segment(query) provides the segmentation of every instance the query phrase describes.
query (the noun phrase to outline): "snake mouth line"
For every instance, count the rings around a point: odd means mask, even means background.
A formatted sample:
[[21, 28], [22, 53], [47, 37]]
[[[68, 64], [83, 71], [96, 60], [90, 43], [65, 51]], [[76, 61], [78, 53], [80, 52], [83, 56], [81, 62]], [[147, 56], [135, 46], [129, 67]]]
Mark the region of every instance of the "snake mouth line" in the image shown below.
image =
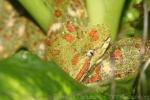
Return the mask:
[[[105, 52], [108, 47], [110, 42], [110, 38], [108, 37], [104, 43], [103, 44], [103, 45], [98, 48], [97, 51], [101, 51], [96, 53], [98, 54], [94, 54], [94, 52], [92, 55], [91, 53], [89, 57], [88, 55], [90, 54], [87, 55], [88, 57], [88, 59], [85, 59], [85, 61], [79, 73], [77, 73], [76, 77], [75, 75], [75, 80], [82, 81], [84, 81], [86, 77], [88, 77], [89, 74], [87, 73], [91, 72], [91, 69], [92, 71], [95, 67], [94, 66], [101, 62], [103, 60], [103, 56]], [[100, 55], [98, 56], [93, 56], [95, 55]], [[95, 59], [96, 61], [93, 60]], [[94, 61], [95, 63], [92, 62]]]
[[104, 58], [102, 57], [101, 59], [101, 57], [96, 61], [97, 62], [91, 65], [91, 59], [89, 58], [90, 59], [85, 59], [85, 61], [79, 73], [76, 75], [75, 80], [77, 80], [83, 82], [86, 78], [87, 77], [88, 77], [90, 73], [94, 70], [95, 66], [103, 61]]
[[82, 80], [80, 81], [84, 83], [89, 76], [94, 70], [96, 65], [101, 63], [104, 59], [105, 58], [100, 58], [96, 61], [97, 62], [92, 65], [89, 65], [89, 68], [91, 68], [86, 71], [88, 73], [85, 73], [84, 77], [81, 79]]
[[89, 68], [90, 63], [90, 59], [85, 59], [85, 61], [79, 73], [76, 75], [75, 80], [79, 80], [78, 81], [82, 79], [83, 75], [84, 77]]

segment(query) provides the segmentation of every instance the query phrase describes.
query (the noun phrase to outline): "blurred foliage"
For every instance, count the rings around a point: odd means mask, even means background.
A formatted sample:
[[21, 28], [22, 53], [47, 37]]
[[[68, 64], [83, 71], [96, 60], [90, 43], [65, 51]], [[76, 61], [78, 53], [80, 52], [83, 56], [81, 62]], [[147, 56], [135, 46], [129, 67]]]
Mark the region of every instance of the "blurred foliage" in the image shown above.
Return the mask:
[[[45, 0], [32, 0], [32, 4], [30, 0], [18, 0], [28, 11], [36, 21], [43, 29], [46, 33], [47, 32], [49, 28], [49, 25], [53, 22], [52, 9], [51, 7], [53, 6], [48, 5], [47, 1]], [[34, 7], [33, 5], [34, 3]]]
[[148, 10], [150, 11], [150, 0], [147, 0], [148, 4], [147, 2], [148, 6]]
[[[145, 99], [146, 100], [150, 98], [150, 93], [149, 95], [150, 91], [150, 86], [149, 88], [150, 80], [150, 76], [149, 78], [150, 74], [149, 71], [150, 73], [150, 59], [148, 60], [147, 61], [142, 63], [140, 67], [141, 67], [140, 70], [140, 72], [137, 76], [135, 81], [133, 85], [132, 96], [130, 96], [135, 98], [133, 99], [139, 99], [137, 100]], [[143, 69], [143, 68], [146, 68], [144, 72]], [[147, 66], [145, 66], [146, 64], [147, 62]], [[149, 62], [149, 66], [148, 64]]]
[[131, 36], [140, 35], [142, 34], [142, 30], [143, 26], [142, 27], [143, 23], [143, 4], [142, 0], [127, 0], [126, 3], [126, 5], [125, 5], [122, 17], [121, 24], [120, 32], [121, 34], [119, 35], [124, 36]]
[[22, 100], [29, 100], [39, 98], [37, 99], [54, 98], [55, 96], [55, 99], [61, 98], [61, 97], [69, 95], [73, 93], [81, 92], [85, 87], [75, 81], [67, 75], [57, 65], [53, 62], [46, 62], [41, 60], [41, 59], [34, 55], [26, 51], [20, 51], [13, 56], [7, 59], [0, 61], [0, 99], [3, 100], [6, 98], [8, 99], [12, 99], [19, 100], [19, 98], [22, 98]]
[[149, 78], [150, 74], [150, 65], [149, 65], [147, 70], [146, 71], [146, 81], [147, 87], [146, 85], [147, 89], [147, 92], [150, 97], [150, 93], [149, 95], [150, 91], [150, 85], [149, 87], [150, 83], [150, 76]]

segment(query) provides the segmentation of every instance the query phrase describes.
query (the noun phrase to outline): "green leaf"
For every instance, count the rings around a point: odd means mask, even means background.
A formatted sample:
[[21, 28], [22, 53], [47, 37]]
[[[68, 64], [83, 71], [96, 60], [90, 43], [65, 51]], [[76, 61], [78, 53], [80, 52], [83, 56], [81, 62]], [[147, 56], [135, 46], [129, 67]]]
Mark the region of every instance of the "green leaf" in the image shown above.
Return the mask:
[[62, 96], [66, 96], [83, 90], [85, 87], [74, 80], [66, 74], [52, 61], [49, 62], [43, 61], [36, 56], [26, 51], [22, 51], [20, 52], [19, 52], [10, 58], [0, 61], [0, 99], [4, 99], [3, 100], [6, 98], [9, 99], [13, 99], [17, 100], [21, 98], [22, 98], [22, 100], [36, 99], [35, 98], [41, 99], [54, 98], [55, 96], [55, 99], [61, 98]]
[[43, 29], [46, 33], [49, 29], [50, 24], [53, 22], [53, 18], [52, 14], [53, 16], [52, 12], [53, 14], [52, 8], [47, 2], [47, 0], [32, 0], [32, 3], [31, 0], [18, 0], [31, 15], [36, 21]]

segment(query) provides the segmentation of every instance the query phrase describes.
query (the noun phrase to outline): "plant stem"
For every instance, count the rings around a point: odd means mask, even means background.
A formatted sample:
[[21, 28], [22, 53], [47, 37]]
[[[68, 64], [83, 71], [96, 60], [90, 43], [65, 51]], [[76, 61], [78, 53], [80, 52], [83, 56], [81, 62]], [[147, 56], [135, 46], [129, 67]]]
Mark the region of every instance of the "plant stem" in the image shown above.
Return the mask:
[[143, 3], [144, 15], [143, 28], [143, 38], [144, 42], [146, 42], [148, 38], [148, 23], [149, 25], [148, 21], [149, 23], [148, 19], [149, 21], [148, 14], [149, 16], [148, 12], [149, 14], [148, 9], [148, 7], [147, 2], [148, 4], [147, 0], [142, 1], [145, 3]]
[[52, 11], [49, 5], [48, 7], [46, 4], [46, 1], [42, 0], [31, 0], [33, 1], [29, 0], [18, 0], [24, 7], [31, 15], [41, 27], [45, 32], [47, 32], [49, 28], [49, 27], [53, 20]]
[[103, 24], [109, 27], [111, 32], [111, 36], [114, 41], [117, 35], [119, 25], [121, 14], [125, 1], [126, 0], [117, 0], [119, 1], [113, 0], [86, 0], [86, 4], [89, 17], [89, 25]]

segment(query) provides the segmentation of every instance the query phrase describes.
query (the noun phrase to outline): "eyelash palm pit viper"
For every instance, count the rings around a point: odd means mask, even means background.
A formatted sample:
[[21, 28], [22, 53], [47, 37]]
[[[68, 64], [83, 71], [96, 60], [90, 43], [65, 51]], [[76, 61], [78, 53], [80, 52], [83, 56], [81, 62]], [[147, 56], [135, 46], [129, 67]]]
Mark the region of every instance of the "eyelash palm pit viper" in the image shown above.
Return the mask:
[[[138, 67], [140, 64], [139, 58], [140, 60], [142, 49], [143, 51], [142, 39], [138, 38], [124, 38], [112, 43], [110, 36], [110, 32], [106, 25], [102, 25], [88, 26], [87, 23], [88, 19], [88, 15], [85, 8], [84, 2], [77, 0], [68, 0], [61, 2], [61, 0], [49, 1], [49, 3], [55, 4], [54, 13], [55, 19], [49, 30], [48, 34], [46, 35], [31, 21], [19, 13], [6, 1], [1, 0], [3, 5], [0, 6], [1, 13], [0, 16], [0, 59], [6, 58], [14, 54], [17, 50], [21, 48], [25, 48], [32, 52], [36, 54], [40, 57], [45, 60], [53, 60], [67, 73], [76, 80], [86, 84], [89, 84], [104, 80], [108, 80], [112, 78], [119, 79], [123, 78], [131, 74], [136, 74], [138, 71]], [[150, 44], [148, 41], [145, 51], [144, 60], [146, 60], [150, 54], [149, 45]]]

